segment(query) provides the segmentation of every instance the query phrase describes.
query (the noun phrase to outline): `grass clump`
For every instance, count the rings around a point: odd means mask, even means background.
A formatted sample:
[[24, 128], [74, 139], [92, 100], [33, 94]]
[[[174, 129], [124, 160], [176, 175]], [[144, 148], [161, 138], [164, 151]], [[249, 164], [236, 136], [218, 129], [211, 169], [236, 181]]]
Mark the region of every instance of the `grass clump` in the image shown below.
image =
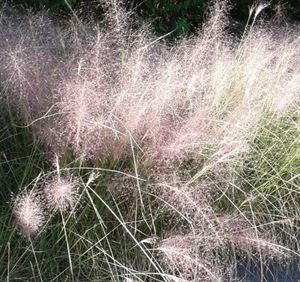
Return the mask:
[[[129, 16], [122, 5], [113, 1], [105, 3], [106, 19], [100, 26], [91, 21], [82, 21], [76, 16], [69, 22], [54, 23], [46, 12], [17, 14], [8, 9], [2, 12], [0, 38], [0, 81], [3, 88], [3, 105], [8, 112], [15, 112], [17, 122], [9, 115], [9, 122], [3, 114], [3, 132], [6, 136], [0, 143], [1, 148], [10, 153], [5, 155], [4, 168], [0, 176], [15, 195], [15, 205], [3, 191], [2, 235], [4, 242], [1, 260], [2, 278], [7, 280], [78, 281], [221, 281], [235, 278], [239, 260], [246, 256], [259, 264], [261, 280], [270, 260], [281, 262], [298, 254], [296, 224], [298, 205], [297, 187], [298, 183], [299, 121], [297, 106], [299, 102], [299, 37], [295, 29], [274, 28], [263, 22], [247, 26], [242, 38], [236, 38], [227, 32], [229, 6], [227, 1], [219, 1], [211, 8], [207, 21], [194, 37], [180, 39], [174, 46], [169, 46], [162, 37], [156, 38], [147, 26], [132, 27]], [[266, 5], [258, 5], [250, 9], [250, 16], [255, 23]], [[289, 228], [281, 228], [285, 222], [294, 222]], [[43, 214], [34, 225], [33, 217]], [[12, 132], [20, 132], [20, 139]], [[23, 21], [20, 26], [14, 19]], [[15, 158], [19, 161], [12, 167]], [[17, 180], [12, 180], [17, 172]]]

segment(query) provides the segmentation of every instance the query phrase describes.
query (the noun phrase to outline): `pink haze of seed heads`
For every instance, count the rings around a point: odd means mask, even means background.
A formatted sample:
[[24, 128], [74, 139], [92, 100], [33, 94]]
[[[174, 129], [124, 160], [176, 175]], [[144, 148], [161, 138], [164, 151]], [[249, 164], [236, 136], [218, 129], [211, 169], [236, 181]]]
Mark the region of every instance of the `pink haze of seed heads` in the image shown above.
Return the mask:
[[[289, 108], [298, 97], [300, 81], [299, 70], [299, 42], [296, 31], [290, 29], [288, 33], [284, 31], [272, 30], [266, 26], [250, 29], [241, 41], [236, 42], [226, 31], [228, 5], [227, 1], [216, 1], [208, 20], [194, 37], [184, 39], [171, 48], [153, 36], [145, 26], [133, 31], [122, 8], [107, 14], [107, 25], [105, 29], [75, 24], [69, 29], [58, 28], [45, 14], [21, 16], [20, 25], [14, 26], [14, 22], [3, 14], [0, 23], [1, 50], [0, 55], [0, 77], [9, 91], [8, 100], [17, 107], [27, 123], [31, 124], [36, 139], [44, 142], [53, 153], [61, 154], [66, 146], [70, 146], [78, 158], [95, 161], [111, 159], [117, 160], [132, 154], [132, 145], [137, 148], [137, 156], [141, 161], [141, 165], [152, 165], [158, 162], [163, 163], [165, 158], [180, 162], [189, 157], [198, 158], [207, 146], [216, 147], [219, 153], [230, 156], [237, 155], [247, 149], [247, 141], [252, 138], [264, 110], [269, 109], [279, 114]], [[82, 32], [82, 27], [91, 32]], [[261, 13], [262, 5], [257, 10]]]
[[[123, 9], [116, 9], [107, 14], [107, 25], [103, 28], [84, 22], [79, 25], [77, 17], [69, 26], [59, 27], [52, 22], [45, 12], [18, 16], [14, 22], [4, 11], [0, 18], [0, 79], [5, 87], [7, 100], [18, 112], [26, 125], [30, 125], [36, 141], [43, 141], [50, 153], [62, 156], [66, 148], [70, 148], [76, 160], [88, 163], [95, 168], [106, 161], [133, 160], [135, 167], [135, 178], [114, 177], [107, 189], [113, 197], [134, 203], [137, 196], [142, 195], [144, 182], [139, 182], [139, 169], [151, 180], [161, 182], [151, 186], [151, 193], [169, 204], [151, 203], [159, 213], [167, 212], [175, 222], [169, 235], [165, 229], [161, 240], [147, 240], [158, 242], [159, 260], [163, 262], [172, 273], [187, 281], [217, 281], [222, 272], [216, 257], [217, 249], [232, 245], [245, 252], [256, 251], [282, 257], [282, 249], [274, 238], [261, 233], [246, 220], [216, 216], [216, 212], [208, 200], [215, 190], [224, 191], [231, 169], [230, 164], [238, 162], [241, 155], [246, 151], [266, 113], [284, 114], [299, 100], [300, 86], [300, 59], [299, 31], [292, 29], [274, 28], [262, 23], [248, 27], [242, 37], [237, 39], [227, 32], [228, 1], [216, 1], [208, 19], [194, 36], [180, 40], [171, 47], [161, 38], [156, 38], [146, 26], [130, 29], [129, 19]], [[19, 230], [26, 236], [30, 237], [38, 233], [44, 221], [43, 203], [53, 212], [73, 210], [79, 199], [78, 183], [70, 177], [59, 176], [44, 183], [39, 197], [33, 193], [21, 193], [16, 199], [14, 213]], [[190, 174], [190, 160], [202, 162], [203, 156], [205, 162], [199, 172]], [[251, 13], [257, 18], [266, 5], [258, 5]], [[177, 169], [187, 164], [187, 172]], [[207, 172], [208, 178], [200, 179]]]

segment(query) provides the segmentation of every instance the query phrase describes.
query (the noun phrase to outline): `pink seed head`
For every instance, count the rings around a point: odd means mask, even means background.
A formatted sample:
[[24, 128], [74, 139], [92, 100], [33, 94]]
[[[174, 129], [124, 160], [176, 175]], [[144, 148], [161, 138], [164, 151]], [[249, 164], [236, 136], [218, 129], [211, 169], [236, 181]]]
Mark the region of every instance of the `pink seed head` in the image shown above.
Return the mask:
[[74, 207], [78, 199], [79, 194], [78, 193], [79, 191], [77, 182], [70, 178], [64, 177], [59, 177], [56, 179], [54, 179], [49, 182], [44, 189], [45, 198], [49, 204], [50, 208], [57, 209], [61, 211], [65, 211]]
[[44, 221], [44, 212], [42, 206], [41, 200], [36, 194], [32, 193], [26, 193], [28, 192], [18, 195], [15, 201], [14, 208], [14, 213], [17, 226], [23, 235], [28, 236], [32, 236], [37, 233], [39, 229], [42, 225]]

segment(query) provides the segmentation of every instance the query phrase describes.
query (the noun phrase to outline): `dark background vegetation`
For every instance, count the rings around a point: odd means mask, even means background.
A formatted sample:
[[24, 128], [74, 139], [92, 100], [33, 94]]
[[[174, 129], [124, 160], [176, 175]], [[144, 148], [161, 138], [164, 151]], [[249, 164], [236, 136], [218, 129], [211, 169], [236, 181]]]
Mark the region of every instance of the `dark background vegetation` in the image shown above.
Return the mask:
[[[179, 36], [183, 34], [191, 33], [200, 26], [203, 21], [204, 11], [215, 1], [209, 0], [125, 0], [127, 10], [135, 10], [138, 16], [142, 19], [150, 22], [157, 34], [162, 35], [172, 31], [174, 36]], [[100, 0], [7, 0], [11, 3], [35, 9], [40, 9], [44, 6], [54, 13], [63, 13], [67, 15], [73, 10], [83, 14], [92, 12], [97, 18], [102, 19], [103, 11], [99, 4]], [[269, 7], [264, 12], [265, 16], [272, 18], [282, 14], [288, 21], [300, 21], [300, 0], [272, 0]], [[232, 1], [231, 19], [239, 28], [243, 29], [248, 17], [249, 11], [249, 7], [254, 4], [259, 2], [251, 0], [239, 0], [237, 1]]]

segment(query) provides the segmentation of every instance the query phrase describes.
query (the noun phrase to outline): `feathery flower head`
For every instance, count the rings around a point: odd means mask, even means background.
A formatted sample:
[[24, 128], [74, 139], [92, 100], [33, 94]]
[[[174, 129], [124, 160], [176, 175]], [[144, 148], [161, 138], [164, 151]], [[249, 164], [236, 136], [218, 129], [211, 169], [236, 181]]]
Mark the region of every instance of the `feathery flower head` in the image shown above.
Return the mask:
[[44, 211], [42, 207], [42, 202], [39, 196], [35, 193], [30, 192], [26, 192], [18, 195], [16, 198], [13, 210], [17, 226], [21, 233], [26, 236], [32, 236], [37, 233], [39, 229], [42, 225], [44, 221], [45, 216], [44, 215]]
[[79, 187], [77, 181], [69, 177], [64, 177], [60, 176], [54, 179], [47, 183], [44, 189], [44, 194], [50, 208], [57, 209], [61, 211], [65, 211], [74, 207], [79, 197]]
[[157, 248], [160, 253], [159, 259], [169, 270], [184, 281], [198, 281], [197, 278], [201, 277], [201, 281], [224, 281], [219, 277], [221, 272], [213, 265], [211, 258], [205, 251], [203, 256], [198, 252], [198, 248], [195, 235], [191, 233], [186, 234], [178, 235], [174, 234], [163, 240], [159, 243]]

